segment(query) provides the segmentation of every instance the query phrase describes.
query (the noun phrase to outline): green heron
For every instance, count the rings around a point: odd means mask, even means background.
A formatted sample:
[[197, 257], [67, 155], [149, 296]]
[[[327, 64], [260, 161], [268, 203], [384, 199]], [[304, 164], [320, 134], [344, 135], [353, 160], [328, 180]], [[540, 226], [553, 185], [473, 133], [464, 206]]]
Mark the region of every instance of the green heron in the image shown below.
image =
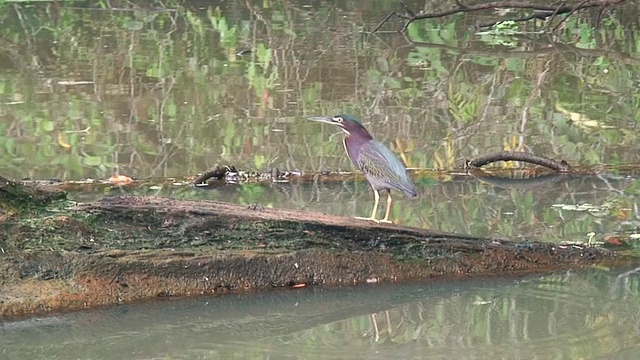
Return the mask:
[[[375, 200], [372, 215], [368, 218], [357, 218], [380, 223], [391, 223], [389, 216], [392, 203], [391, 189], [401, 191], [412, 198], [417, 196], [415, 188], [409, 177], [403, 164], [392, 152], [389, 148], [379, 141], [375, 140], [359, 121], [348, 115], [338, 115], [333, 117], [321, 116], [310, 117], [309, 120], [324, 122], [337, 126], [346, 134], [343, 143], [348, 156], [356, 167], [363, 172], [374, 191]], [[376, 215], [380, 197], [379, 190], [387, 190], [387, 204], [385, 216], [382, 220], [377, 220]]]

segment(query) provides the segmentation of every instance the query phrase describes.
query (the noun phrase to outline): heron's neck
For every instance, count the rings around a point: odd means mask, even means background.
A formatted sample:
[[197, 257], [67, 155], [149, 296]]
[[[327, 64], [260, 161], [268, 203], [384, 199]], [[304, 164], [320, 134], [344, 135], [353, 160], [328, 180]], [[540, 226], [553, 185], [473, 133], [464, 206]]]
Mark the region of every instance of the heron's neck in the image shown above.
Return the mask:
[[362, 128], [363, 129], [359, 129], [359, 131], [358, 135], [353, 135], [352, 133], [348, 132], [345, 131], [345, 141], [347, 141], [355, 143], [363, 143], [372, 140], [373, 138], [370, 134], [366, 129]]
[[358, 165], [356, 161], [359, 157], [360, 149], [365, 143], [372, 140], [372, 138], [368, 132], [366, 132], [366, 136], [362, 136], [362, 133], [358, 136], [354, 136], [349, 134], [345, 136], [343, 143], [345, 150], [354, 163], [358, 168]]

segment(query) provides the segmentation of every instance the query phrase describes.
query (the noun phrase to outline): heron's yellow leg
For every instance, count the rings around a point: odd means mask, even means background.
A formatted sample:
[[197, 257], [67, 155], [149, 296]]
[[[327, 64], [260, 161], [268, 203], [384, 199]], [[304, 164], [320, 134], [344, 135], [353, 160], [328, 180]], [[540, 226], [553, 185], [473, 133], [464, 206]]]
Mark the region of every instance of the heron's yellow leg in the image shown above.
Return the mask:
[[375, 313], [372, 313], [371, 316], [371, 321], [373, 325], [374, 329], [375, 342], [378, 342], [380, 337], [377, 322], [377, 318]]
[[366, 220], [371, 221], [378, 223], [380, 223], [380, 220], [376, 219], [376, 214], [379, 203], [380, 196], [379, 195], [379, 191], [374, 189], [374, 198], [375, 196], [374, 204], [371, 216], [367, 218], [361, 217], [356, 217], [356, 219]]
[[389, 217], [392, 204], [391, 190], [390, 192], [388, 189], [387, 204], [385, 215], [385, 217], [381, 220], [378, 222], [385, 223], [393, 223], [393, 221], [389, 220], [388, 217]]

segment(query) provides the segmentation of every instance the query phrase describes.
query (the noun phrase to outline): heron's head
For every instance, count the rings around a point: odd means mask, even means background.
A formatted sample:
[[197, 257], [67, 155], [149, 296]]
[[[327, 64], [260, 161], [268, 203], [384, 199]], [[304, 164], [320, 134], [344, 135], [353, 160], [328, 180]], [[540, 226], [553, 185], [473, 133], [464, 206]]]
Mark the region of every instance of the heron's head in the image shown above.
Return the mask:
[[333, 116], [317, 116], [309, 117], [309, 120], [327, 123], [334, 125], [338, 127], [349, 136], [362, 136], [371, 137], [369, 133], [359, 121], [353, 117], [349, 115], [343, 114]]

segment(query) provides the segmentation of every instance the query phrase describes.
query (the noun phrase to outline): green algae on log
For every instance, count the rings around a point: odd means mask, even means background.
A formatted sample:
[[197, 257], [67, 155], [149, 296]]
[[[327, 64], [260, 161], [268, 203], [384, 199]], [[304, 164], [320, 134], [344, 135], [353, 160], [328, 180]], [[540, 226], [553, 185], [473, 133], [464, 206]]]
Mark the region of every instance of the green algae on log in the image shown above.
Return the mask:
[[66, 197], [66, 192], [59, 189], [54, 186], [26, 186], [19, 182], [12, 181], [0, 176], [0, 211], [15, 208], [19, 208], [28, 205], [33, 205], [40, 206], [45, 205], [53, 201], [62, 199]]
[[183, 201], [156, 197], [118, 196], [96, 202], [59, 207], [54, 215], [33, 215], [35, 219], [25, 219], [25, 214], [5, 217], [0, 223], [0, 315], [17, 315], [121, 303], [159, 297], [217, 293], [236, 290], [253, 290], [300, 285], [336, 285], [495, 274], [516, 274], [564, 269], [603, 263], [614, 260], [615, 254], [605, 249], [537, 243], [520, 243], [443, 233], [391, 225], [382, 225], [322, 214], [239, 205], [210, 201]]

